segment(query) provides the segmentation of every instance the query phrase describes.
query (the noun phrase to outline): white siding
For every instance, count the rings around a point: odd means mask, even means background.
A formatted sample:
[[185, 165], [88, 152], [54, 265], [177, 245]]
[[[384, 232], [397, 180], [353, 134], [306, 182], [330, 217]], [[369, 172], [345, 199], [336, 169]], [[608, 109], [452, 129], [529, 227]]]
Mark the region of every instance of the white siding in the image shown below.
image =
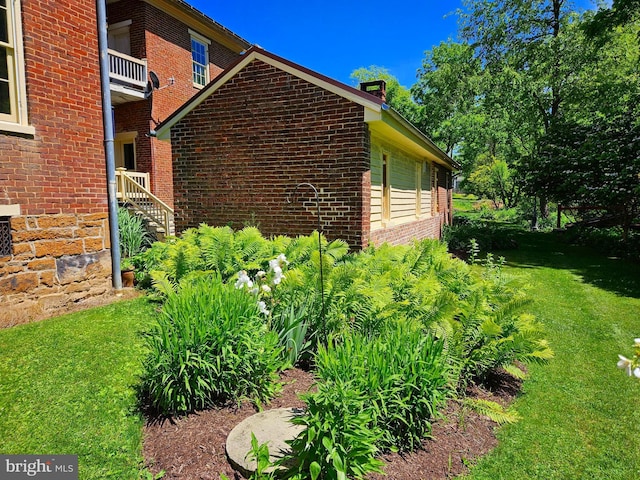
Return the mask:
[[[420, 164], [420, 169], [425, 160], [411, 155], [385, 140], [374, 135], [371, 142], [371, 229], [375, 230], [385, 227], [382, 217], [382, 160], [383, 154], [387, 155], [390, 167], [390, 197], [391, 209], [388, 225], [396, 225], [411, 222], [417, 220], [417, 194], [416, 190], [418, 169], [415, 165]], [[420, 179], [421, 188], [420, 197], [420, 218], [431, 216], [431, 210], [430, 164], [428, 164], [427, 171], [421, 170]]]

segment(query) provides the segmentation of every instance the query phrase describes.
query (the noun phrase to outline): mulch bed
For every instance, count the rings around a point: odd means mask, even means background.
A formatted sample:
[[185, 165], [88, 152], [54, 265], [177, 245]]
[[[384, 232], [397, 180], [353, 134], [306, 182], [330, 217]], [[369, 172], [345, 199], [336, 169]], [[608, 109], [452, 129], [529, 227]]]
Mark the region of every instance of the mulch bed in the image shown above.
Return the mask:
[[[242, 420], [256, 413], [256, 408], [249, 402], [244, 402], [240, 407], [236, 406], [207, 410], [176, 419], [149, 419], [145, 427], [144, 438], [144, 455], [149, 470], [155, 473], [166, 470], [165, 479], [219, 480], [221, 472], [231, 479], [243, 478], [229, 466], [225, 451], [225, 444], [228, 433]], [[386, 454], [381, 457], [385, 464], [384, 470], [386, 475], [369, 475], [370, 480], [391, 479], [395, 480], [444, 479], [452, 478], [466, 471], [466, 466], [495, 447], [497, 443], [494, 433], [495, 423], [488, 419], [468, 410], [463, 412], [457, 402], [449, 402], [441, 418], [433, 424], [432, 439], [423, 441], [423, 449], [406, 455]], [[305, 407], [297, 396], [313, 387], [313, 374], [296, 368], [282, 373], [281, 380], [284, 386], [280, 395], [263, 409], [269, 409], [285, 407]], [[520, 389], [520, 383], [505, 374], [495, 376], [488, 386], [482, 387], [473, 387], [468, 391], [471, 397], [490, 399], [505, 405], [513, 401]]]

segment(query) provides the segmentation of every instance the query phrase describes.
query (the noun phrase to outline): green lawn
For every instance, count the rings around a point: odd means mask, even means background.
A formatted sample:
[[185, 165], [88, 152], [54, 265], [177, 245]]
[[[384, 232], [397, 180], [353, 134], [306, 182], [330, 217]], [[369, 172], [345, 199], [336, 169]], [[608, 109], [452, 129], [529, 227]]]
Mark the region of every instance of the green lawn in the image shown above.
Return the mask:
[[80, 479], [138, 479], [141, 464], [142, 419], [136, 410], [135, 384], [140, 373], [143, 354], [141, 332], [153, 316], [153, 308], [146, 299], [140, 298], [40, 322], [0, 331], [0, 452], [4, 454], [78, 454]]
[[640, 265], [596, 255], [591, 251], [556, 243], [553, 234], [520, 234], [521, 249], [502, 253], [508, 259], [507, 272], [527, 278], [532, 287], [531, 294], [534, 303], [528, 307], [546, 326], [549, 340], [556, 356], [547, 366], [532, 367], [522, 395], [514, 405], [523, 418], [519, 423], [502, 428], [498, 431], [499, 446], [472, 470], [470, 479], [640, 479], [640, 380], [628, 377], [616, 367], [618, 353], [631, 357], [634, 338], [640, 336]]

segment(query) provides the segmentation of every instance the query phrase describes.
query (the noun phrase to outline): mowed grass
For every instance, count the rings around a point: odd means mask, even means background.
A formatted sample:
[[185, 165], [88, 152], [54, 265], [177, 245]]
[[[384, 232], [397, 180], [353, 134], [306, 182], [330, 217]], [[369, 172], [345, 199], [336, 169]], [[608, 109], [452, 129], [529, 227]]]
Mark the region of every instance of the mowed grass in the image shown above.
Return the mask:
[[505, 271], [526, 278], [531, 285], [530, 295], [534, 302], [527, 308], [546, 324], [547, 335], [556, 356], [547, 366], [533, 366], [515, 407], [522, 417], [522, 421], [498, 430], [499, 446], [491, 453], [482, 459], [467, 478], [474, 479], [618, 479], [632, 480], [640, 478], [640, 380], [626, 376], [616, 365], [619, 353], [631, 357], [634, 338], [640, 337], [640, 265], [606, 257], [604, 253], [564, 245], [552, 234], [520, 234], [520, 249], [503, 253], [508, 262]]
[[79, 479], [138, 479], [142, 462], [142, 417], [138, 412], [135, 386], [141, 373], [144, 350], [141, 334], [153, 317], [154, 307], [144, 297], [0, 331], [0, 454], [79, 454]]

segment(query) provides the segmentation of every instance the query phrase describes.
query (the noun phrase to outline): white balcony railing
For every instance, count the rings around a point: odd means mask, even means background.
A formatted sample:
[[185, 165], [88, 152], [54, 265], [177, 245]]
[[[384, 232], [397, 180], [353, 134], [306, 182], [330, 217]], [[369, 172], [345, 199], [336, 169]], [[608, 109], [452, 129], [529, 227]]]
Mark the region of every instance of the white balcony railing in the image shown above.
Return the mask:
[[134, 58], [130, 56], [108, 48], [110, 71], [110, 79], [114, 80], [138, 87], [145, 88], [147, 81], [147, 61]]

